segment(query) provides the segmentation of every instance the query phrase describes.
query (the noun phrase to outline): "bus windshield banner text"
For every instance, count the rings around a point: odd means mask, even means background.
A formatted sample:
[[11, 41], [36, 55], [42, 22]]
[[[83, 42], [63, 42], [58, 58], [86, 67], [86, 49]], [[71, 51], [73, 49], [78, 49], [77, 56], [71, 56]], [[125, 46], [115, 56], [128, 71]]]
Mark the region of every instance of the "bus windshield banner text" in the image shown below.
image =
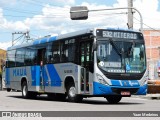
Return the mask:
[[112, 31], [103, 31], [102, 34], [103, 37], [116, 38], [129, 39], [137, 39], [137, 34], [135, 33], [124, 32]]

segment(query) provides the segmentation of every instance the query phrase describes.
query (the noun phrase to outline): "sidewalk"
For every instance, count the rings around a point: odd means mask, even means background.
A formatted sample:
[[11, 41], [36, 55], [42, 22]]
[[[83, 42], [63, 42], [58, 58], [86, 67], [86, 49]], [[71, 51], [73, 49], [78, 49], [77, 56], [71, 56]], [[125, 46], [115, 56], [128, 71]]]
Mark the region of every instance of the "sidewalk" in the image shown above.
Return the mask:
[[132, 97], [143, 99], [145, 99], [154, 100], [152, 99], [160, 100], [160, 94], [149, 94], [145, 95], [141, 95], [143, 96], [139, 95], [132, 95]]
[[155, 99], [160, 99], [160, 93], [156, 93], [158, 94], [148, 94], [144, 97], [148, 98]]

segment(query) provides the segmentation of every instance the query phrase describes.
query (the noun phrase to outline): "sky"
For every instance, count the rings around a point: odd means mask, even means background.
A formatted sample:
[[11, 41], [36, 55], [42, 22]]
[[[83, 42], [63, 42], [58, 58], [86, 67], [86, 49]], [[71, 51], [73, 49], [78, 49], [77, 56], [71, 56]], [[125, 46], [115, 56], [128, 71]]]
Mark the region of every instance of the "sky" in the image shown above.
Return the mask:
[[[29, 31], [30, 38], [34, 40], [48, 35], [53, 35], [51, 36], [63, 34], [88, 28], [98, 27], [102, 27], [107, 28], [107, 27], [120, 28], [127, 28], [127, 10], [102, 11], [100, 12], [89, 12], [89, 16], [87, 20], [80, 20], [76, 21], [70, 19], [70, 6], [87, 6], [89, 10], [104, 9], [108, 8], [127, 7], [127, 0], [0, 0], [0, 49], [5, 49], [12, 45], [12, 33], [19, 32], [24, 32]], [[160, 0], [133, 0], [133, 6], [141, 12], [143, 19], [143, 28], [147, 28], [160, 29]], [[140, 29], [140, 18], [139, 14], [135, 11], [133, 20], [134, 24], [134, 29]], [[18, 41], [14, 43], [20, 44], [24, 39], [23, 37]], [[14, 35], [14, 39], [18, 39], [21, 35]]]

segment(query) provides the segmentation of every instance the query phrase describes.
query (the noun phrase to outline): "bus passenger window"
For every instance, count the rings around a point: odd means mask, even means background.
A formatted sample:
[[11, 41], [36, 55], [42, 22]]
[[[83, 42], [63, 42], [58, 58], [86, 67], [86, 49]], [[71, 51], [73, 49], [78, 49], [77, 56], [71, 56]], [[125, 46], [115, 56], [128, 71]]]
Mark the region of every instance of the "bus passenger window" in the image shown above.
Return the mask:
[[53, 63], [57, 63], [60, 62], [60, 46], [59, 42], [53, 42], [52, 49], [53, 53], [52, 51], [53, 57]]
[[63, 62], [67, 62], [68, 60], [68, 43], [69, 45], [68, 40], [64, 40], [66, 41], [62, 41], [61, 44], [61, 56], [60, 61]]
[[15, 67], [15, 56], [16, 50], [10, 50], [12, 51], [8, 51], [7, 54], [7, 67]]
[[56, 62], [60, 62], [60, 58], [59, 54], [54, 54], [53, 57], [53, 62], [58, 63]]
[[52, 49], [52, 44], [48, 44], [47, 49], [47, 53], [46, 54], [47, 58], [45, 59], [47, 59], [47, 63], [52, 63], [53, 62]]
[[64, 62], [73, 62], [75, 57], [74, 58], [75, 54], [75, 45], [74, 47], [75, 43], [74, 45], [75, 41], [74, 39], [69, 39], [71, 40], [66, 40], [61, 42], [61, 60], [59, 61]]
[[24, 49], [17, 49], [16, 54], [16, 66], [19, 66], [17, 67], [22, 66], [24, 65], [24, 57], [25, 53]]
[[31, 49], [27, 48], [26, 50], [25, 59], [25, 65], [34, 65], [36, 62], [36, 55], [37, 51], [35, 49]]

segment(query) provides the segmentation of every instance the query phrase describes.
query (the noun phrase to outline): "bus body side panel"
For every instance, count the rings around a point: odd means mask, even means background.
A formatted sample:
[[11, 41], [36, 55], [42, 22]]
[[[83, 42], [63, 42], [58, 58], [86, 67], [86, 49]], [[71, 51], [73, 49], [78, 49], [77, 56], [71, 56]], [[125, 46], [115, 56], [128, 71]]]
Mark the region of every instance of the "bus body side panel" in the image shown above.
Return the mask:
[[28, 91], [39, 91], [40, 79], [40, 67], [38, 66], [29, 66], [25, 67], [20, 67], [10, 68], [6, 68], [6, 87], [9, 88], [17, 90], [21, 90], [21, 82], [22, 78], [25, 78], [26, 79], [28, 84], [27, 83], [28, 87]]
[[5, 77], [5, 82], [6, 88], [11, 88], [10, 85], [11, 78], [9, 77], [11, 76], [10, 73], [10, 68], [6, 68]]
[[[58, 93], [62, 93], [62, 82], [60, 77], [58, 73], [56, 67], [55, 69], [55, 65], [51, 64], [46, 65], [44, 66], [42, 71], [43, 73], [42, 72], [45, 89], [45, 93], [46, 92], [56, 93], [54, 92]], [[57, 92], [56, 91], [57, 89]]]
[[57, 87], [52, 86], [54, 87], [54, 91], [57, 93], [64, 93], [66, 92], [65, 85], [65, 81], [67, 77], [69, 77], [73, 78], [75, 85], [76, 90], [76, 94], [87, 95], [92, 95], [93, 91], [92, 87], [93, 85], [93, 74], [89, 72], [89, 82], [88, 80], [89, 84], [88, 83], [89, 87], [89, 91], [81, 91], [81, 77], [82, 77], [81, 73], [81, 69], [82, 67], [73, 63], [64, 63], [60, 64], [55, 64], [54, 66], [57, 72], [57, 73], [61, 80], [61, 88], [59, 85], [59, 88]]
[[6, 87], [9, 88], [17, 90], [21, 90], [21, 81], [22, 77], [26, 77], [26, 71], [25, 67], [16, 67], [14, 68], [6, 68]]
[[31, 91], [39, 91], [40, 89], [40, 66], [27, 66], [26, 69], [27, 73], [26, 77], [28, 82], [28, 90]]
[[79, 94], [88, 95], [92, 95], [93, 91], [93, 87], [92, 89], [93, 83], [93, 74], [91, 73], [89, 73], [89, 91], [87, 92], [81, 91], [81, 68], [80, 66], [73, 63], [62, 63], [60, 64], [49, 64], [44, 66], [43, 75], [44, 82], [45, 88], [45, 92], [56, 93], [64, 93], [66, 92], [65, 79], [66, 81], [67, 77], [70, 77], [69, 81], [72, 80], [73, 80], [76, 88], [76, 93]]
[[[45, 65], [45, 69], [46, 73], [45, 77], [43, 77], [45, 80], [44, 79], [45, 83], [46, 84], [46, 83], [50, 83], [48, 85], [45, 85], [45, 92], [63, 93], [67, 92], [66, 91], [65, 88], [65, 84], [64, 82], [67, 76], [68, 77], [72, 77], [75, 83], [76, 88], [78, 88], [78, 73], [77, 75], [78, 70], [77, 65], [76, 65], [72, 63], [63, 63], [61, 64], [51, 64]], [[49, 80], [47, 81], [46, 78], [47, 79]]]

